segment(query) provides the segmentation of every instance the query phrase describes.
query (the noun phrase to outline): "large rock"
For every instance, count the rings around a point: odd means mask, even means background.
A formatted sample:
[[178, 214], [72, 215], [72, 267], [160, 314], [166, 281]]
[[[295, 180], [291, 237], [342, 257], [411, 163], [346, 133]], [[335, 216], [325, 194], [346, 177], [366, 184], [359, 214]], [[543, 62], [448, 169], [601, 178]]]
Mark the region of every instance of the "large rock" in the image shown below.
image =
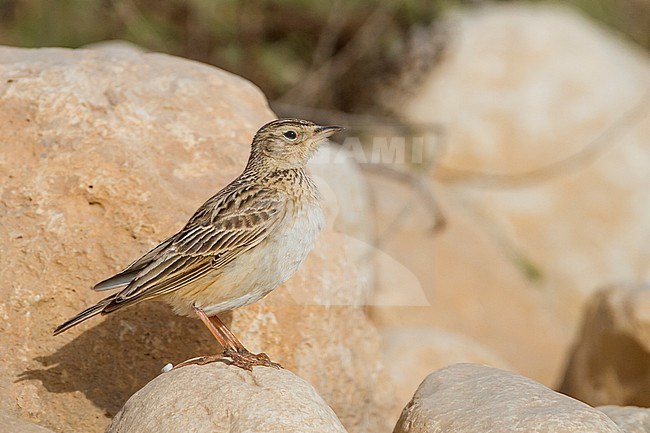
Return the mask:
[[406, 406], [395, 428], [393, 433], [424, 433], [443, 432], [466, 433], [480, 432], [485, 433], [528, 432], [546, 433], [569, 432], [596, 433], [622, 433], [616, 424], [603, 413], [583, 403], [553, 391], [531, 379], [491, 367], [472, 364], [457, 364], [430, 374], [421, 384], [410, 403]]
[[[380, 323], [422, 325], [426, 323], [469, 335], [500, 354], [520, 372], [551, 385], [561, 373], [564, 352], [571, 341], [571, 331], [577, 325], [582, 304], [595, 289], [609, 282], [642, 279], [650, 273], [650, 162], [647, 138], [650, 134], [650, 107], [647, 94], [650, 65], [648, 55], [570, 9], [546, 4], [508, 3], [460, 11], [446, 22], [450, 40], [440, 62], [397, 110], [405, 119], [421, 124], [441, 124], [445, 131], [444, 149], [431, 177], [438, 185], [435, 190], [447, 219], [447, 231], [436, 238], [424, 239], [422, 230], [402, 242], [412, 253], [415, 272], [421, 277], [433, 308], [375, 312]], [[543, 350], [533, 349], [538, 339], [542, 339]]]
[[51, 430], [44, 428], [32, 423], [19, 419], [17, 419], [4, 413], [0, 412], [0, 432], [7, 433], [53, 433]]
[[483, 364], [507, 370], [513, 370], [511, 366], [501, 357], [470, 338], [453, 333], [427, 328], [408, 328], [397, 327], [382, 329], [383, 351], [387, 370], [396, 387], [395, 397], [399, 405], [391, 419], [397, 419], [401, 410], [412, 397], [413, 391], [432, 370], [437, 370], [458, 363], [472, 363]]
[[560, 390], [565, 393], [593, 405], [623, 405], [650, 406], [650, 286], [611, 286], [596, 293], [587, 306], [581, 332], [570, 355], [568, 364]]
[[250, 372], [218, 362], [204, 366], [188, 366], [162, 374], [132, 396], [113, 420], [105, 433], [171, 433], [184, 432], [205, 433], [242, 433], [253, 432], [260, 433], [291, 432], [346, 433], [344, 429], [334, 413], [310, 385], [287, 370], [277, 370], [273, 368], [256, 367]]
[[[449, 205], [453, 195], [443, 188], [436, 187], [436, 197], [444, 204], [443, 211], [448, 222], [442, 231], [434, 233], [425, 229], [431, 225], [431, 217], [422, 206], [415, 206], [410, 214], [401, 221], [400, 229], [384, 245], [383, 249], [411, 272], [402, 272], [403, 278], [385, 278], [385, 267], [378, 267], [377, 295], [382, 297], [370, 308], [372, 319], [383, 329], [405, 328], [431, 329], [432, 334], [442, 331], [464, 336], [469, 340], [475, 341], [513, 368], [548, 385], [553, 384], [561, 370], [568, 337], [544, 293], [531, 289], [524, 276], [511, 266], [506, 255], [464, 210]], [[375, 193], [380, 227], [387, 227], [401, 209], [417, 198], [412, 191], [383, 179], [372, 178], [370, 185]], [[405, 347], [401, 357], [408, 359], [419, 359], [421, 348], [418, 344]], [[415, 386], [424, 376], [412, 377], [407, 380]], [[421, 373], [425, 374], [442, 365], [433, 365]], [[476, 358], [454, 360], [478, 362]], [[400, 269], [395, 265], [391, 271]]]
[[600, 406], [596, 408], [603, 412], [611, 419], [626, 433], [646, 433], [650, 432], [650, 409], [631, 406], [615, 406], [609, 405], [607, 406]]
[[[274, 117], [263, 95], [250, 82], [209, 66], [161, 54], [143, 54], [131, 49], [87, 50], [0, 48], [0, 173], [3, 179], [0, 189], [0, 255], [4, 258], [0, 276], [0, 363], [0, 408], [61, 431], [101, 432], [127, 399], [158, 373], [164, 364], [220, 350], [199, 321], [175, 316], [165, 305], [151, 301], [102, 318], [94, 318], [56, 338], [50, 334], [55, 326], [105, 295], [90, 290], [91, 285], [115, 272], [178, 229], [203, 201], [235, 177], [246, 163], [251, 138], [259, 126]], [[274, 359], [309, 381], [334, 409], [351, 432], [386, 429], [385, 411], [393, 405], [391, 387], [383, 372], [378, 334], [359, 306], [367, 293], [368, 269], [355, 266], [356, 248], [348, 248], [341, 238], [365, 237], [355, 218], [336, 218], [336, 214], [357, 213], [362, 221], [365, 210], [355, 166], [320, 164], [317, 168], [326, 191], [329, 226], [298, 275], [260, 303], [225, 317], [250, 350], [267, 352]]]

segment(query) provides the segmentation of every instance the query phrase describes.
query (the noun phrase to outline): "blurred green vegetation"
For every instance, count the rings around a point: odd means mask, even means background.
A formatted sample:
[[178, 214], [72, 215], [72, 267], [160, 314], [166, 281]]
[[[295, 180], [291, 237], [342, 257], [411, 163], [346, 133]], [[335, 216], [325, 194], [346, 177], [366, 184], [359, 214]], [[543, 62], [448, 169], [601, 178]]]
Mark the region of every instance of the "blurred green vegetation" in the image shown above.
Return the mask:
[[[402, 68], [413, 30], [434, 24], [442, 13], [452, 7], [478, 5], [478, 0], [334, 0], [329, 2], [312, 0], [163, 0], [0, 0], [0, 44], [27, 47], [58, 46], [77, 47], [105, 40], [118, 39], [129, 41], [148, 50], [165, 52], [215, 65], [247, 78], [259, 86], [270, 99], [297, 104], [348, 111], [358, 111], [371, 109], [376, 84], [397, 73]], [[570, 0], [569, 2], [599, 20], [617, 29], [644, 47], [650, 47], [650, 5], [647, 0]]]

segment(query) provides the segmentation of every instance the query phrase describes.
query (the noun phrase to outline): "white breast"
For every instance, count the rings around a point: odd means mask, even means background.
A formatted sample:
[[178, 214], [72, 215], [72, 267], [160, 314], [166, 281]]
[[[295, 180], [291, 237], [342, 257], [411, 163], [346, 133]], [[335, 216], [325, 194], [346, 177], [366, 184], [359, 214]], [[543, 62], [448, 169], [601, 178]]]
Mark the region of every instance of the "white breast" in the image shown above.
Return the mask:
[[241, 256], [227, 267], [209, 291], [221, 294], [213, 299], [197, 300], [196, 305], [202, 308], [210, 315], [240, 307], [257, 301], [291, 277], [299, 268], [313, 247], [316, 237], [325, 225], [325, 217], [317, 202], [304, 204], [298, 209], [289, 209], [284, 221], [274, 230], [264, 242]]

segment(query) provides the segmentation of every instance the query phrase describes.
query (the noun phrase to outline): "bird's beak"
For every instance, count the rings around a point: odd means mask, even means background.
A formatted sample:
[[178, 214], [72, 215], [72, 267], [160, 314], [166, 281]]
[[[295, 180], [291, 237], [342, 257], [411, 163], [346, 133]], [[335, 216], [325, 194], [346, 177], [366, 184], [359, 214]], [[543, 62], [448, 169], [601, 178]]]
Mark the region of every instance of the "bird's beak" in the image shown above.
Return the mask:
[[330, 136], [340, 131], [345, 129], [345, 128], [338, 126], [318, 126], [315, 131], [315, 137], [320, 138], [325, 138]]

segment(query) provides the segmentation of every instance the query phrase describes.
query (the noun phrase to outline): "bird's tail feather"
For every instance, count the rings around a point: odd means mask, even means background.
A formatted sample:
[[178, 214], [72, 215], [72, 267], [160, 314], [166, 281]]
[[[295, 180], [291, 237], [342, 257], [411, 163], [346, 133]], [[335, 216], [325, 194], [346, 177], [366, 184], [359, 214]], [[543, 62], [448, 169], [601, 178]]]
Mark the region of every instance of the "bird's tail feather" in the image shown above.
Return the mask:
[[95, 305], [88, 308], [65, 322], [59, 326], [53, 331], [54, 335], [57, 335], [76, 325], [89, 318], [101, 313], [107, 305], [111, 303], [116, 295], [111, 295], [101, 301]]
[[111, 290], [126, 287], [135, 277], [141, 270], [131, 270], [129, 271], [125, 271], [111, 277], [97, 284], [93, 288], [93, 290], [98, 291]]

